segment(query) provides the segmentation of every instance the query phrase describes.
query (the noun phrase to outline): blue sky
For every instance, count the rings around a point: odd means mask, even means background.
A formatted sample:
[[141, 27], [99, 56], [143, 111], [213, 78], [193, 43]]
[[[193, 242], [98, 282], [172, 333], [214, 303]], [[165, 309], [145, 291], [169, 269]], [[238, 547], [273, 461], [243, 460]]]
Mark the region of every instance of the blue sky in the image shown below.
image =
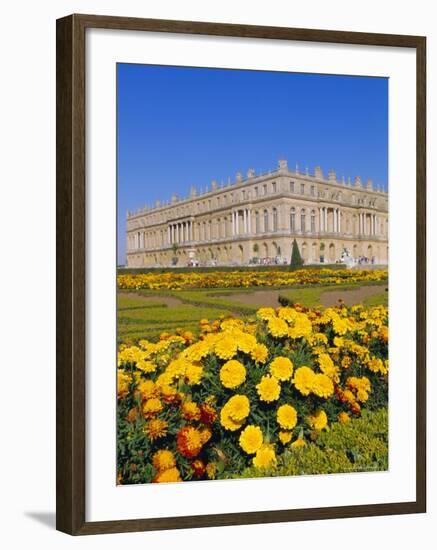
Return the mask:
[[117, 107], [118, 141], [117, 145], [118, 209], [118, 263], [125, 263], [125, 228], [126, 212], [160, 200], [168, 200], [173, 192], [185, 197], [193, 184], [203, 189], [214, 180], [227, 182], [229, 176], [234, 182], [236, 172], [241, 171], [245, 175], [249, 167], [263, 172], [276, 168], [278, 159], [285, 158], [292, 169], [297, 163], [302, 171], [307, 165], [311, 171], [319, 164], [326, 175], [330, 169], [336, 170], [338, 176], [370, 178], [386, 188], [388, 177], [388, 79], [378, 78], [216, 69], [117, 64]]

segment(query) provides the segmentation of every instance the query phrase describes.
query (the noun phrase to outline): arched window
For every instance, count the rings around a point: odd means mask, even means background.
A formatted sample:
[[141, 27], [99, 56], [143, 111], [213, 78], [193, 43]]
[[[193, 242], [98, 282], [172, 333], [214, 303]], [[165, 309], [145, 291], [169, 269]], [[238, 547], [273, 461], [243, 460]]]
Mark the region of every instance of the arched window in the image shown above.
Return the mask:
[[301, 212], [301, 231], [303, 234], [306, 230], [306, 214], [305, 209], [302, 209]]
[[264, 232], [268, 232], [269, 230], [268, 212], [267, 210], [264, 210]]
[[315, 210], [312, 210], [311, 213], [311, 232], [314, 233], [315, 233], [316, 229], [316, 225], [315, 221], [316, 215]]
[[291, 232], [294, 232], [296, 228], [295, 217], [295, 209], [293, 206], [290, 211], [290, 228]]
[[273, 227], [272, 229], [275, 233], [278, 229], [278, 220], [277, 209], [275, 208], [273, 208]]
[[257, 210], [255, 213], [255, 231], [256, 233], [260, 233], [260, 218], [259, 213]]

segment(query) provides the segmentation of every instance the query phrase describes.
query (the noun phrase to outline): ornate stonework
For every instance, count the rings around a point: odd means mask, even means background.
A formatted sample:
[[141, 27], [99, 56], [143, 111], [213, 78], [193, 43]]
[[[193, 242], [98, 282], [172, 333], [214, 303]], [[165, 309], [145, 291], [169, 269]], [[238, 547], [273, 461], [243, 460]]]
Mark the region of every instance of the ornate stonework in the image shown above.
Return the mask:
[[192, 186], [188, 199], [180, 199], [174, 194], [169, 202], [157, 202], [153, 208], [146, 208], [127, 214], [127, 267], [150, 267], [171, 266], [177, 259], [177, 266], [183, 266], [198, 262], [203, 265], [243, 265], [252, 262], [285, 262], [290, 260], [292, 242], [295, 237], [305, 263], [333, 263], [340, 260], [345, 249], [357, 261], [360, 256], [375, 264], [388, 264], [388, 194], [381, 189], [376, 189], [370, 180], [363, 184], [359, 176], [353, 181], [339, 181], [333, 170], [325, 177], [320, 167], [316, 167], [313, 175], [289, 169], [285, 160], [280, 160], [277, 171], [257, 175], [250, 169], [245, 180], [239, 172], [235, 183], [219, 184], [213, 180], [210, 190], [200, 193]]

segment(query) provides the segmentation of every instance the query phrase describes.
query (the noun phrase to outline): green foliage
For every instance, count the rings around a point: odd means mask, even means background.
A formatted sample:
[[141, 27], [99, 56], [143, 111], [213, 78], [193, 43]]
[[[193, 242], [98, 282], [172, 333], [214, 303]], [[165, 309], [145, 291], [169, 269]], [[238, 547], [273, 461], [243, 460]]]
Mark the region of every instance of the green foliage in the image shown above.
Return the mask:
[[[252, 266], [230, 266], [190, 267], [186, 266], [182, 267], [164, 268], [132, 268], [118, 267], [117, 272], [118, 275], [154, 273], [187, 273], [232, 272], [251, 272], [255, 271], [260, 272], [267, 271], [289, 271], [289, 265], [257, 265], [256, 267]], [[315, 264], [306, 264], [301, 266], [301, 269], [329, 269], [342, 270], [347, 266], [343, 263], [330, 264], [325, 263], [323, 265]]]
[[303, 266], [303, 261], [297, 244], [296, 239], [294, 239], [292, 245], [292, 249], [290, 266], [290, 270], [294, 270], [299, 269]]
[[[388, 469], [388, 413], [386, 407], [376, 412], [364, 411], [362, 417], [353, 419], [348, 424], [333, 423], [329, 431], [324, 431], [314, 442], [297, 449], [288, 449], [278, 457], [278, 462], [276, 468], [259, 469], [252, 466], [242, 471], [239, 477], [245, 478], [281, 476], [326, 474], [368, 471], [384, 471]], [[233, 477], [225, 472], [222, 477], [227, 478]]]

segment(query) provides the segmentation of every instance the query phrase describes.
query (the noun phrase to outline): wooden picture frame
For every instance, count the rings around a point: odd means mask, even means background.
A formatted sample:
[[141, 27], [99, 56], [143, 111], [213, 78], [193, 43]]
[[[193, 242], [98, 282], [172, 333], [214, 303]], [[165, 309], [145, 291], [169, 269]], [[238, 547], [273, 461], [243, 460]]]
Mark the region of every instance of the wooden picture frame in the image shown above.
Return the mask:
[[[426, 511], [426, 248], [426, 41], [425, 37], [290, 28], [163, 20], [87, 15], [71, 15], [57, 21], [57, 200], [57, 424], [57, 529], [72, 535], [91, 534], [280, 522], [417, 513]], [[86, 426], [85, 383], [85, 315], [86, 311], [85, 278], [86, 245], [85, 222], [86, 195], [85, 188], [85, 31], [90, 28], [130, 30], [135, 31], [238, 37], [409, 48], [416, 51], [417, 125], [416, 189], [417, 193], [417, 337], [416, 480], [416, 500], [409, 502], [222, 514], [93, 522], [86, 522], [85, 430]]]

